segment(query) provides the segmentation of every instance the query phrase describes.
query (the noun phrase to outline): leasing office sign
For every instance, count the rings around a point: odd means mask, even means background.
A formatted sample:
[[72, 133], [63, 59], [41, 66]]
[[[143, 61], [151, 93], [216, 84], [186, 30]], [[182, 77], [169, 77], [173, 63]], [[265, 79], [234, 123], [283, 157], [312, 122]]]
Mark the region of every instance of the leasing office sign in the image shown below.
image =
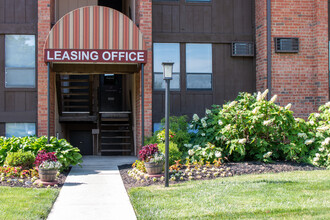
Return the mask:
[[114, 50], [92, 49], [44, 49], [44, 62], [63, 63], [147, 63], [147, 50]]

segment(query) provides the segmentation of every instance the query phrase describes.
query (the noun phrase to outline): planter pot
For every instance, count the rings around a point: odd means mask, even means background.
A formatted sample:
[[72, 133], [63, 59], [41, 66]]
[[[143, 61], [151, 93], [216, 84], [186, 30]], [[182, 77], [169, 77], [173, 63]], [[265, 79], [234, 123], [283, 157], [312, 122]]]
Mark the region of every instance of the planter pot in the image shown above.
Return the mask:
[[147, 171], [149, 175], [161, 174], [162, 172], [163, 167], [163, 163], [146, 162], [145, 162], [145, 166]]
[[56, 169], [46, 170], [48, 169], [41, 169], [39, 168], [39, 176], [41, 180], [42, 181], [47, 182], [51, 182], [55, 181], [57, 172], [59, 171]]

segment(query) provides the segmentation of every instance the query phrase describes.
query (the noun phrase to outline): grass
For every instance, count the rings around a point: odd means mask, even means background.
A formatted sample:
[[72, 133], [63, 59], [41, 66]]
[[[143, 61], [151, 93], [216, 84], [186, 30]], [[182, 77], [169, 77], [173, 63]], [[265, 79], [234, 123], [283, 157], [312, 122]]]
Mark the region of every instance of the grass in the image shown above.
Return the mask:
[[46, 219], [59, 192], [59, 189], [36, 189], [30, 188], [8, 187], [0, 187], [0, 219], [11, 219], [15, 220], [20, 219], [27, 219], [31, 220], [36, 219]]
[[140, 188], [131, 188], [129, 191], [130, 198], [137, 215], [138, 219], [257, 219], [298, 219], [330, 219], [330, 170], [322, 170], [320, 171], [307, 171], [271, 174], [249, 175], [231, 177], [205, 181], [194, 181], [176, 185], [170, 185], [170, 187], [165, 189], [164, 186], [155, 186]]

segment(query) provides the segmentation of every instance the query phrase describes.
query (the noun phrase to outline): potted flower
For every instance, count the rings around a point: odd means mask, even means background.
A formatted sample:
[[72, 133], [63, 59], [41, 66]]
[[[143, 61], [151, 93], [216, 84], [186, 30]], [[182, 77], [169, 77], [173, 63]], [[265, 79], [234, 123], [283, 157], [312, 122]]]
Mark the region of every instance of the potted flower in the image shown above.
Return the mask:
[[165, 160], [164, 156], [158, 149], [157, 144], [151, 144], [149, 145], [143, 146], [141, 150], [139, 152], [139, 156], [142, 161], [144, 161], [146, 169], [149, 175], [152, 175], [159, 174], [162, 172], [163, 166]]
[[58, 171], [61, 167], [62, 166], [60, 162], [57, 161], [57, 158], [54, 152], [48, 152], [48, 153], [44, 150], [41, 151], [40, 150], [36, 158], [35, 164], [38, 168], [39, 176], [41, 180], [41, 181], [48, 182], [53, 182], [56, 178], [57, 173]]

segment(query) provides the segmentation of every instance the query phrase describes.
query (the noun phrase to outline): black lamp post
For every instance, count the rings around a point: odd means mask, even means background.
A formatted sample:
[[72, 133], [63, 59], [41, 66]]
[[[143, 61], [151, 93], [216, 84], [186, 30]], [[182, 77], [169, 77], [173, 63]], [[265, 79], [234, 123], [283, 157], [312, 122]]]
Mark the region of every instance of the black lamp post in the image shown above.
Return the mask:
[[170, 80], [172, 80], [173, 66], [174, 62], [164, 62], [162, 63], [163, 67], [163, 78], [165, 81], [166, 86], [165, 89], [165, 187], [169, 187], [169, 118], [170, 102], [169, 98], [170, 88]]

